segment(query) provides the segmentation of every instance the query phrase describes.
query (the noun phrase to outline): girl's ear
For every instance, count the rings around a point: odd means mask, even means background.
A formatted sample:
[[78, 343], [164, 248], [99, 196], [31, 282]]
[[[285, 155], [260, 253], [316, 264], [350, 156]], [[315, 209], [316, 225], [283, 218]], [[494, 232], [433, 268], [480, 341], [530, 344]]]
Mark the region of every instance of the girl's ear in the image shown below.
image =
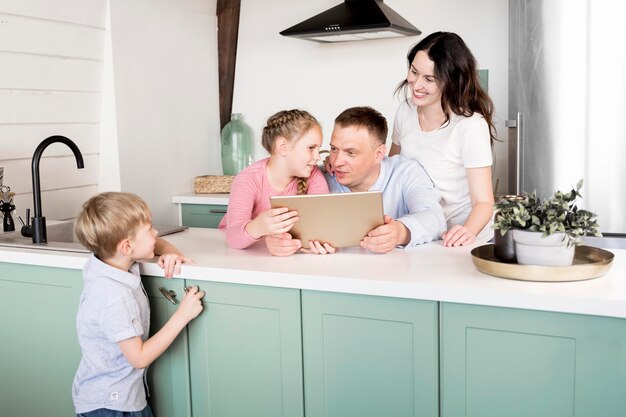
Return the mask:
[[278, 154], [284, 157], [287, 153], [289, 149], [288, 142], [286, 138], [281, 136], [281, 137], [276, 138], [275, 143], [275, 149], [277, 153]]

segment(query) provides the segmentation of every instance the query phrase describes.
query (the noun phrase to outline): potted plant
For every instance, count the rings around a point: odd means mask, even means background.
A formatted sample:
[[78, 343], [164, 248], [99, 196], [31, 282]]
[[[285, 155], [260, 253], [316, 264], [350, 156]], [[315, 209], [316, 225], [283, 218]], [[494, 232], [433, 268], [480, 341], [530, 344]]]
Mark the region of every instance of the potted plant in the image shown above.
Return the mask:
[[512, 237], [515, 243], [515, 254], [518, 263], [523, 264], [558, 266], [571, 265], [573, 261], [575, 246], [582, 243], [582, 238], [586, 235], [601, 236], [595, 214], [589, 211], [577, 208], [577, 200], [581, 197], [580, 190], [584, 180], [580, 180], [574, 189], [566, 193], [557, 190], [552, 197], [542, 202], [535, 193], [525, 193], [524, 197], [512, 199], [503, 199], [495, 205], [495, 213], [494, 227], [497, 235], [505, 236], [507, 232], [512, 231]]

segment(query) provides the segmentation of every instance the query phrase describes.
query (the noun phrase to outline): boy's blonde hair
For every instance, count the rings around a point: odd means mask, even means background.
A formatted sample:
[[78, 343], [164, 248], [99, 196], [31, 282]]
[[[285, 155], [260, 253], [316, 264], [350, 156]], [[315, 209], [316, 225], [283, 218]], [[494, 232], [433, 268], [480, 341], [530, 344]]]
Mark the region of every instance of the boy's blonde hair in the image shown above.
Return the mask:
[[[307, 133], [315, 126], [321, 127], [318, 121], [307, 111], [296, 109], [281, 111], [269, 117], [263, 130], [262, 135], [262, 146], [272, 155], [276, 139], [280, 137], [284, 137], [290, 142], [294, 143]], [[308, 178], [298, 178], [298, 194], [305, 194], [308, 187]]]
[[151, 218], [149, 209], [145, 201], [136, 195], [124, 192], [105, 192], [91, 198], [83, 204], [82, 210], [77, 220], [75, 229], [77, 237], [83, 246], [90, 250], [100, 259], [110, 258], [115, 255], [118, 243], [124, 239], [134, 237], [140, 225], [150, 224]]

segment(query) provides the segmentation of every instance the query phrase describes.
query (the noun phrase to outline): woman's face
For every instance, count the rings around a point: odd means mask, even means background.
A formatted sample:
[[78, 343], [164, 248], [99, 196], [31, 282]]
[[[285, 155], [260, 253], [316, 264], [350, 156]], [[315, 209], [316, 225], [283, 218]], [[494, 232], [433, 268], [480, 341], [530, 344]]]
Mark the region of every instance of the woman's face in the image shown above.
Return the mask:
[[409, 85], [412, 96], [413, 103], [420, 107], [436, 106], [441, 107], [441, 98], [442, 94], [439, 80], [434, 76], [434, 63], [425, 51], [418, 51], [415, 56], [410, 66], [407, 77], [407, 81]]

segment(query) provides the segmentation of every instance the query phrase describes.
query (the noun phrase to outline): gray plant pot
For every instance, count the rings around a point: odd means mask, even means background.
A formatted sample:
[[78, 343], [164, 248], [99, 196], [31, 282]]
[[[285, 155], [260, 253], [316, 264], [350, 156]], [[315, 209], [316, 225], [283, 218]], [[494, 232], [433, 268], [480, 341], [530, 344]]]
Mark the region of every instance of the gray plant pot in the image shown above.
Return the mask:
[[547, 237], [543, 237], [541, 232], [531, 232], [523, 230], [512, 230], [515, 243], [515, 249], [518, 264], [527, 265], [556, 266], [565, 266], [572, 265], [575, 251], [575, 246], [568, 247], [566, 238], [564, 233], [556, 233]]

